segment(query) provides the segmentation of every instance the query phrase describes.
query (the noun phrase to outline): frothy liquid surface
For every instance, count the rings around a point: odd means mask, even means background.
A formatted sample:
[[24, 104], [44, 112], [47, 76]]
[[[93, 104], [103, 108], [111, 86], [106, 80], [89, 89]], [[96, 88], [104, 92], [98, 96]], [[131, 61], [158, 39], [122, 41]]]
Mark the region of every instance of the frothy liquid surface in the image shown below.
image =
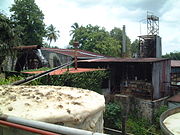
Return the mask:
[[175, 135], [180, 135], [180, 113], [176, 113], [166, 118], [163, 122], [168, 130], [169, 130]]

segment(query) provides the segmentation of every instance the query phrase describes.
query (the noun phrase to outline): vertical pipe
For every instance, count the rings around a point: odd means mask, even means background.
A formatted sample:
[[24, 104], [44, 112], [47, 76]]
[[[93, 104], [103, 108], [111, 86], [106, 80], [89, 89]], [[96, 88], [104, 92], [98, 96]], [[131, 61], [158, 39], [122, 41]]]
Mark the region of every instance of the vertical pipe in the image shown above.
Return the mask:
[[122, 37], [123, 35], [123, 40], [122, 45], [123, 45], [122, 49], [123, 57], [125, 55], [126, 51], [126, 38], [125, 25], [123, 25], [123, 33]]
[[79, 46], [79, 42], [75, 41], [73, 45], [74, 45], [74, 50], [75, 48], [74, 53], [75, 66], [75, 70], [77, 70], [77, 47]]
[[77, 70], [77, 48], [75, 48], [75, 70]]

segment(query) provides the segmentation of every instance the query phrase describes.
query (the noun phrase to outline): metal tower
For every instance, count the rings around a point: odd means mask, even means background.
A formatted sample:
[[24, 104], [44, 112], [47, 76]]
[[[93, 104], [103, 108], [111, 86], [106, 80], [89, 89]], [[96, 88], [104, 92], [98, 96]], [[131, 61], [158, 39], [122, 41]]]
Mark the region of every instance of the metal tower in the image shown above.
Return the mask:
[[159, 35], [159, 17], [156, 16], [149, 12], [147, 12], [147, 35]]

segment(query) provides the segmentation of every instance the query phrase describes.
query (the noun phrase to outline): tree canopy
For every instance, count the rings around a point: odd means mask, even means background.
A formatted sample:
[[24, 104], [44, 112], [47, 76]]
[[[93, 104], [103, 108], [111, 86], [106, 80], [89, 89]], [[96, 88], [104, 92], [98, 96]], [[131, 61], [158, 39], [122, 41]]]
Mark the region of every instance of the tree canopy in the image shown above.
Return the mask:
[[139, 50], [139, 41], [140, 40], [136, 39], [132, 42], [131, 47], [131, 51], [132, 57], [134, 57], [138, 56]]
[[15, 26], [8, 17], [7, 18], [4, 14], [0, 13], [0, 65], [1, 65], [6, 55], [7, 55], [10, 51], [12, 56], [12, 52], [11, 51], [14, 46], [18, 46], [21, 42], [20, 36], [21, 34], [20, 29], [21, 31], [21, 27], [18, 25]]
[[10, 9], [11, 13], [12, 11], [13, 13], [11, 16], [12, 21], [17, 25], [21, 26], [22, 27], [22, 31], [23, 35], [21, 36], [23, 45], [31, 45], [35, 44], [42, 45], [43, 37], [45, 37], [45, 33], [46, 33], [45, 29], [45, 25], [43, 21], [44, 17], [43, 13], [42, 12], [36, 4], [34, 0], [17, 0], [13, 1], [15, 2]]
[[180, 60], [180, 52], [171, 52], [168, 54], [166, 54], [161, 57], [165, 58], [168, 58], [172, 60]]
[[[72, 25], [73, 30], [71, 30], [72, 39], [70, 40], [71, 49], [74, 41], [78, 41], [80, 44], [79, 48], [83, 50], [91, 51], [93, 52], [102, 54], [110, 56], [119, 57], [121, 56], [122, 37], [122, 31], [120, 28], [116, 28], [116, 27], [109, 32], [104, 28], [102, 26], [102, 28], [96, 25], [97, 26], [93, 26], [90, 24], [86, 26], [80, 26], [76, 23], [74, 23], [73, 27]], [[127, 46], [130, 46], [130, 40], [127, 36]], [[76, 27], [77, 26], [79, 27]]]
[[[120, 42], [121, 46], [122, 46], [123, 33], [121, 29], [117, 27], [114, 27], [110, 32], [111, 37], [113, 37], [115, 39]], [[130, 57], [131, 55], [131, 43], [130, 39], [126, 34], [126, 54], [125, 55], [126, 57]], [[122, 55], [122, 50], [121, 52], [121, 57]]]

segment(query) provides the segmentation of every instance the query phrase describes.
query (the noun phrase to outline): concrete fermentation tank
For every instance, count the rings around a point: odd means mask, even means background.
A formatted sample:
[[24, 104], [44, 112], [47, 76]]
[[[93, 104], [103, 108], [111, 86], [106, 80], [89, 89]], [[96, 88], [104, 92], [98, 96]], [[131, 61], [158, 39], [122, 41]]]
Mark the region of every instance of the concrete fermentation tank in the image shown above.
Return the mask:
[[180, 107], [175, 107], [177, 108], [170, 109], [162, 114], [160, 118], [160, 123], [161, 129], [163, 133], [163, 135], [180, 135]]
[[58, 124], [70, 127], [76, 128], [102, 133], [103, 131], [103, 114], [105, 107], [105, 101], [104, 96], [92, 91], [78, 88], [67, 87], [55, 86], [0, 86], [0, 99], [1, 113], [8, 115], [27, 119], [31, 120], [35, 120], [49, 123]]

